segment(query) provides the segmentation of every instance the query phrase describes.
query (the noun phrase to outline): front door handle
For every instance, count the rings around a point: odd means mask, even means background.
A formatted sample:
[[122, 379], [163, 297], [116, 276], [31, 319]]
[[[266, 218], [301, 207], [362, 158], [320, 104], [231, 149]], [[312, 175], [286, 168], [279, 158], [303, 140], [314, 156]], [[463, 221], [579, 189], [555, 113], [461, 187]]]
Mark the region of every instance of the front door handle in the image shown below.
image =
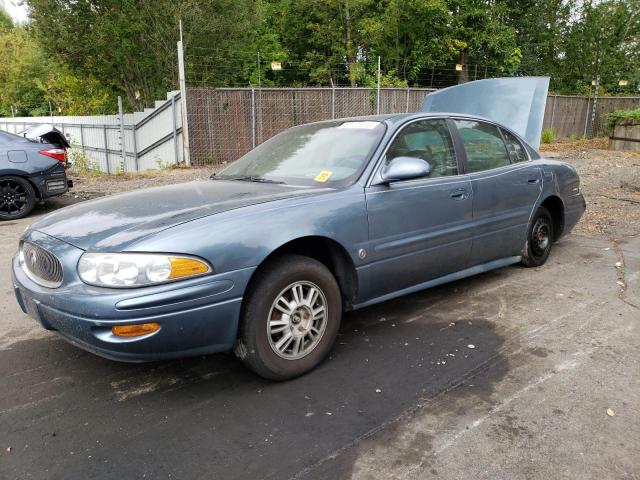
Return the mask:
[[467, 190], [463, 188], [458, 189], [454, 190], [450, 193], [451, 198], [455, 200], [463, 200], [467, 198]]

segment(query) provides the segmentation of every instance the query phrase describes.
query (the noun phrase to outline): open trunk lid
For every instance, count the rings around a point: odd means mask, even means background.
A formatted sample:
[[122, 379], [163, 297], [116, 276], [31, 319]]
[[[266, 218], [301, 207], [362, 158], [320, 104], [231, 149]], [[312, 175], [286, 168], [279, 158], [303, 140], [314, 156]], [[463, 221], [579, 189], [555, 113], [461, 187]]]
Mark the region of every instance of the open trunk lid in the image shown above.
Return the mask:
[[22, 131], [19, 135], [34, 142], [51, 144], [60, 148], [71, 148], [70, 144], [62, 132], [53, 126], [46, 124], [37, 124], [29, 127]]

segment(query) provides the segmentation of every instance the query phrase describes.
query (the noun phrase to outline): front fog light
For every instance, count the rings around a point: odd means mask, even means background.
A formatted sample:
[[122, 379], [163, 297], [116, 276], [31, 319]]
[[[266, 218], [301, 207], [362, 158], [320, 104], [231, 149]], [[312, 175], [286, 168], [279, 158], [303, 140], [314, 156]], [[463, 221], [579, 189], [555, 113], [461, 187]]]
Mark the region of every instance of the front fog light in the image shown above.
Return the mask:
[[84, 253], [78, 264], [78, 272], [81, 279], [86, 283], [93, 285], [107, 287], [136, 287], [157, 284], [207, 274], [213, 271], [212, 267], [204, 261], [197, 258], [173, 255], [140, 253], [118, 253], [114, 254]]

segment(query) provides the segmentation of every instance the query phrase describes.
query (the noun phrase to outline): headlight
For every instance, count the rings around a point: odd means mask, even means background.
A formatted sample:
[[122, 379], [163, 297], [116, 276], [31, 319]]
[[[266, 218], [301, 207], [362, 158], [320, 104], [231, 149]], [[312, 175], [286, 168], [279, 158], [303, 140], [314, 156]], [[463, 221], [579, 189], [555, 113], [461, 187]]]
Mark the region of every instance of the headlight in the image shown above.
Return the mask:
[[213, 271], [212, 267], [204, 261], [196, 258], [184, 256], [144, 253], [84, 253], [80, 259], [78, 265], [78, 272], [81, 279], [88, 284], [105, 287], [135, 287], [159, 284], [181, 279], [204, 275]]

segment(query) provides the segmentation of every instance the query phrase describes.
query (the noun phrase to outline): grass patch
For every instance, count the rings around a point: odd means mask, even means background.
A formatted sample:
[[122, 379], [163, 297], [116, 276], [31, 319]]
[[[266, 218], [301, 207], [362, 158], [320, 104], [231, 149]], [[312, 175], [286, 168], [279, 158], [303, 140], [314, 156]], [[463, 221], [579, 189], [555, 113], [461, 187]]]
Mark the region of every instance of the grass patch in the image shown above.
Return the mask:
[[554, 139], [554, 130], [551, 128], [547, 128], [542, 130], [541, 137], [541, 143], [546, 144], [551, 144]]
[[613, 129], [616, 124], [625, 124], [640, 123], [640, 108], [632, 110], [616, 110], [608, 114], [606, 118], [606, 122], [605, 127], [607, 132], [611, 133]]

